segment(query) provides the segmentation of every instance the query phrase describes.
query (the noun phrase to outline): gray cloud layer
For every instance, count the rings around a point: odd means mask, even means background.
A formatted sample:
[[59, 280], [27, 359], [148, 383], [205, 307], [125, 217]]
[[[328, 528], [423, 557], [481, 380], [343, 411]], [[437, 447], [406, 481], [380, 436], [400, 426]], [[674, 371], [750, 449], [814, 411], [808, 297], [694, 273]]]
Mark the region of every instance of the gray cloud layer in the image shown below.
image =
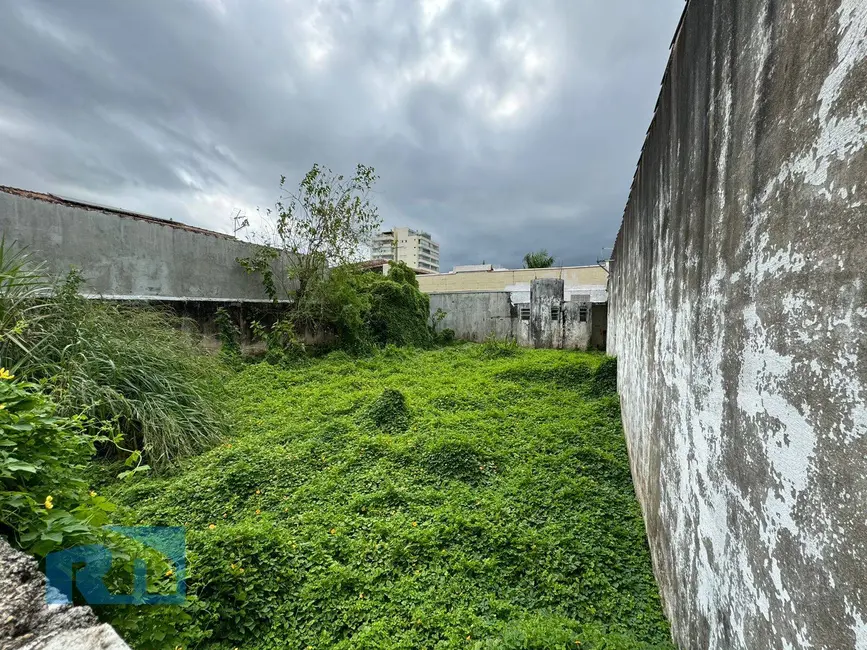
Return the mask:
[[564, 264], [592, 263], [602, 247], [612, 245], [659, 86], [671, 37], [684, 0], [296, 0], [123, 0], [0, 0], [0, 183], [65, 194], [227, 231], [233, 210], [273, 205], [280, 174], [298, 180], [314, 161], [347, 172], [358, 162], [374, 165], [381, 177], [376, 198], [386, 225], [409, 225], [430, 230], [442, 245], [444, 266], [485, 261], [516, 267], [525, 251], [545, 246]]

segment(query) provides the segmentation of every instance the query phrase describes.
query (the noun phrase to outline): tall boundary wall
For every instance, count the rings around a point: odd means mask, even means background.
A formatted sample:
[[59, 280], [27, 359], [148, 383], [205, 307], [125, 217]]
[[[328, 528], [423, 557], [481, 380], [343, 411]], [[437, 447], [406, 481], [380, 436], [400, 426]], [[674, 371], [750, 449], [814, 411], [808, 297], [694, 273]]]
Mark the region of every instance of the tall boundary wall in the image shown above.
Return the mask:
[[681, 648], [808, 648], [834, 650], [867, 647], [867, 228], [867, 0], [691, 0], [682, 19], [616, 244], [610, 286], [609, 350], [618, 356], [618, 382], [636, 492], [643, 508], [656, 573], [675, 639]]
[[[253, 256], [259, 247], [227, 235], [168, 220], [75, 201], [52, 195], [0, 186], [0, 233], [8, 243], [15, 242], [26, 249], [35, 261], [44, 261], [52, 274], [63, 275], [73, 266], [81, 270], [85, 281], [83, 290], [91, 295], [114, 299], [177, 301], [269, 303], [258, 274], [248, 274], [235, 259]], [[285, 261], [279, 258], [275, 263], [275, 278], [284, 278]]]

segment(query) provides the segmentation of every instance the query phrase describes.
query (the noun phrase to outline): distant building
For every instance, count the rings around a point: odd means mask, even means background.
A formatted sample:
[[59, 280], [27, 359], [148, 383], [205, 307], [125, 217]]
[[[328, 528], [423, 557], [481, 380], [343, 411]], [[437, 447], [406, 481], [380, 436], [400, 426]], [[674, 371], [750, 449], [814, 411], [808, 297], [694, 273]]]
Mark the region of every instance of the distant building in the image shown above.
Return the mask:
[[607, 303], [607, 289], [608, 273], [606, 269], [598, 265], [570, 267], [556, 267], [533, 269], [521, 269], [511, 270], [494, 268], [491, 264], [454, 267], [453, 272], [419, 276], [419, 283], [422, 291], [430, 294], [464, 292], [510, 292], [513, 304], [529, 302], [531, 282], [536, 279], [550, 278], [564, 280], [564, 300], [597, 303]]
[[385, 231], [374, 237], [372, 248], [372, 258], [390, 261], [400, 261], [405, 263], [410, 267], [424, 272], [433, 273], [439, 273], [439, 245], [432, 240], [429, 233], [414, 230], [407, 228], [392, 228], [391, 230]]

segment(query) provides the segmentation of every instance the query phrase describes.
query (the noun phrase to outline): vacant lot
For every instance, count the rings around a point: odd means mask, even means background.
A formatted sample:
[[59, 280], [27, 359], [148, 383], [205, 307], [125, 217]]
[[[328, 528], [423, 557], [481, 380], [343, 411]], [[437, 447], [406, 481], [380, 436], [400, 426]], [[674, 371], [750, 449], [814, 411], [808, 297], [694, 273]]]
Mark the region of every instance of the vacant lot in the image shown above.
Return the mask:
[[[188, 526], [190, 629], [200, 631], [208, 648], [668, 648], [668, 627], [661, 612], [639, 509], [632, 490], [617, 401], [610, 384], [610, 368], [600, 355], [513, 349], [504, 345], [460, 346], [431, 351], [390, 349], [360, 360], [338, 353], [285, 370], [261, 363], [237, 373], [229, 385], [236, 436], [212, 451], [191, 460], [172, 476], [132, 481], [115, 490], [114, 499], [131, 509], [130, 523]], [[147, 631], [143, 614], [141, 631], [122, 630], [134, 642]]]

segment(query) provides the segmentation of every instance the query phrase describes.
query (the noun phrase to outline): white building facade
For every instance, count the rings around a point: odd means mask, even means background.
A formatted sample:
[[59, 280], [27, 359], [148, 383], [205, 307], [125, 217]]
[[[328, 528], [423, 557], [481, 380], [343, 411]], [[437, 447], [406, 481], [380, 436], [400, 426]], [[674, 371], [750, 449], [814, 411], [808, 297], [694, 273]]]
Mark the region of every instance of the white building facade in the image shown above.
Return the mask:
[[411, 268], [430, 273], [439, 273], [439, 244], [433, 241], [429, 233], [402, 227], [382, 232], [374, 237], [372, 244], [372, 258], [390, 261], [400, 261], [405, 263]]

